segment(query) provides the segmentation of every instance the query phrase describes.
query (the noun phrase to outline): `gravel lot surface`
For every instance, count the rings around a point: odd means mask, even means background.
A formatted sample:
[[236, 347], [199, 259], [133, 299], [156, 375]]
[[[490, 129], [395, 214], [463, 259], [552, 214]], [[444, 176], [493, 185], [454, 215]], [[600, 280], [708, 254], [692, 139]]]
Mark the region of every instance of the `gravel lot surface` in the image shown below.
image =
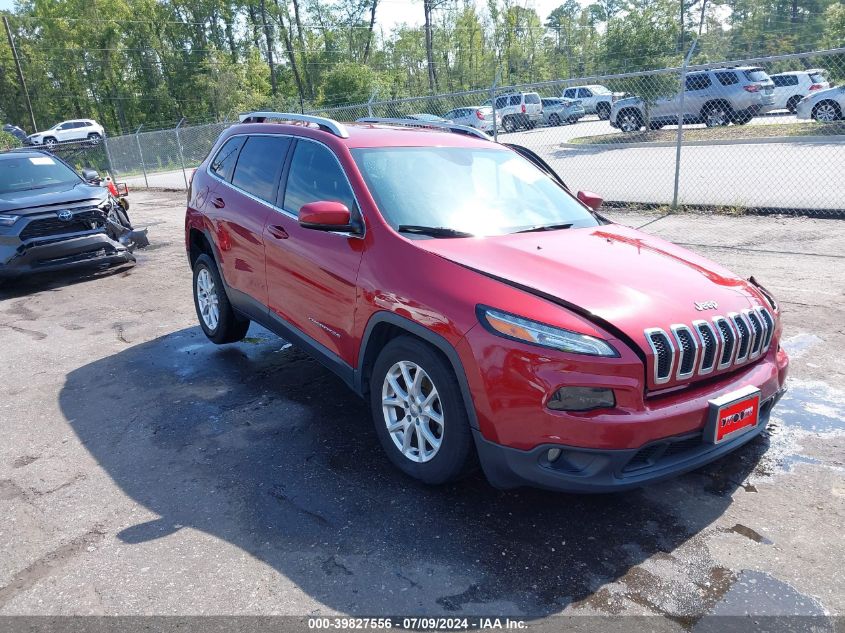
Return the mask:
[[793, 357], [790, 390], [777, 409], [767, 433], [731, 456], [671, 482], [624, 494], [586, 497], [527, 490], [497, 492], [480, 475], [443, 489], [420, 486], [393, 470], [379, 448], [365, 406], [322, 366], [255, 325], [243, 343], [218, 348], [206, 341], [196, 324], [182, 239], [184, 194], [150, 192], [132, 194], [133, 222], [148, 227], [152, 247], [139, 254], [136, 267], [29, 280], [0, 290], [0, 390], [0, 614], [357, 614], [505, 614], [539, 621], [556, 615], [646, 614], [659, 630], [705, 630], [707, 614], [791, 614], [817, 617], [818, 630], [834, 630], [833, 616], [845, 613], [843, 534], [845, 523], [845, 372], [841, 361], [845, 352], [845, 221], [765, 217], [659, 216], [609, 211], [620, 221], [686, 244], [743, 274], [755, 274], [783, 303], [787, 346]]

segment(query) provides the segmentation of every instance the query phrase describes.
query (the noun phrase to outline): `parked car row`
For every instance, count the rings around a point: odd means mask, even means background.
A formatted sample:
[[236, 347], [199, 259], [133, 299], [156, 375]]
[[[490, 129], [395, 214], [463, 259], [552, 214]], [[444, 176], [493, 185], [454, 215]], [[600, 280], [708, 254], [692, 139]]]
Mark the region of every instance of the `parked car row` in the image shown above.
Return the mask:
[[77, 119], [60, 122], [45, 130], [28, 135], [21, 127], [8, 123], [3, 125], [3, 131], [12, 135], [19, 139], [23, 144], [35, 146], [40, 145], [50, 149], [61, 143], [86, 142], [95, 145], [100, 143], [105, 136], [104, 128], [97, 121], [90, 119]]

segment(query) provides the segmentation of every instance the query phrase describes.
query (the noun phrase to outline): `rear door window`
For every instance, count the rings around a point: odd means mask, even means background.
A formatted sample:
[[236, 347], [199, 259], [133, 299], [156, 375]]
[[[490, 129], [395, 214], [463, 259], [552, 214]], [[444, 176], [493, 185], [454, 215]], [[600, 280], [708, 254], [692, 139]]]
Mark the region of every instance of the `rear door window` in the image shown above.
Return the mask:
[[318, 143], [299, 139], [292, 158], [284, 196], [283, 208], [297, 215], [304, 204], [319, 201], [335, 201], [343, 203], [353, 214], [356, 207], [353, 193], [343, 170], [334, 154], [326, 147]]
[[699, 74], [691, 74], [686, 77], [686, 89], [689, 91], [693, 91], [702, 90], [710, 87], [711, 83], [710, 77], [705, 73]]
[[572, 99], [576, 97], [577, 89], [574, 88], [570, 88], [565, 90], [564, 95], [565, 98], [568, 98]]
[[228, 139], [209, 165], [209, 171], [218, 177], [228, 182], [230, 181], [237, 160], [238, 154], [247, 137], [239, 136]]
[[738, 79], [735, 73], [728, 71], [723, 72], [718, 72], [714, 73], [717, 79], [722, 86], [734, 85], [738, 83]]
[[512, 95], [509, 100], [509, 104], [513, 106], [517, 106], [521, 104], [521, 99], [520, 95]]
[[499, 97], [496, 101], [496, 108], [498, 109], [502, 109], [508, 106], [508, 98], [506, 97]]
[[291, 141], [287, 137], [277, 136], [250, 136], [242, 148], [237, 161], [232, 179], [232, 184], [264, 201], [271, 202], [275, 200], [278, 181], [283, 163]]

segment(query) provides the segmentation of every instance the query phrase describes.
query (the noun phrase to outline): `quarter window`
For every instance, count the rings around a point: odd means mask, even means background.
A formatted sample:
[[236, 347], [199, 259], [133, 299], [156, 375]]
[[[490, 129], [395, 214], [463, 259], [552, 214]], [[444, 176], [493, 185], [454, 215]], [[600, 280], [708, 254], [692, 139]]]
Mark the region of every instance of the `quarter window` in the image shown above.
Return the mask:
[[230, 181], [239, 152], [245, 141], [245, 137], [235, 137], [228, 140], [219, 151], [210, 164], [209, 169], [213, 174], [226, 181]]
[[323, 201], [336, 201], [345, 204], [349, 210], [355, 212], [355, 199], [345, 175], [334, 154], [325, 147], [317, 143], [300, 140], [296, 146], [289, 171], [283, 205], [286, 210], [298, 214], [302, 206], [310, 202]]
[[290, 143], [289, 139], [279, 136], [251, 136], [246, 141], [239, 155], [232, 179], [233, 185], [265, 201], [271, 202], [275, 200], [276, 186], [285, 156]]

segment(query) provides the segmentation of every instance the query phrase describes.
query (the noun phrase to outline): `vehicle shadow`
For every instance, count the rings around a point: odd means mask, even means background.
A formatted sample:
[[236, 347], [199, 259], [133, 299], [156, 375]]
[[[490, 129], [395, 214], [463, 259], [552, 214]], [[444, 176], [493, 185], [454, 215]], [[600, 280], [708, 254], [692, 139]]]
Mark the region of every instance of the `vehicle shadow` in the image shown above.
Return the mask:
[[116, 275], [125, 274], [135, 266], [135, 262], [129, 262], [108, 266], [96, 266], [71, 269], [66, 271], [37, 273], [14, 279], [8, 280], [0, 284], [0, 300], [7, 299], [21, 298], [37, 292], [48, 291], [96, 280]]
[[61, 411], [85, 447], [126, 495], [161, 517], [146, 523], [126, 526], [116, 537], [130, 545], [161, 538], [185, 527], [201, 530], [231, 543], [279, 571], [314, 599], [337, 611], [359, 615], [503, 613], [537, 617], [556, 613], [571, 602], [588, 601], [601, 585], [622, 578], [637, 564], [656, 555], [666, 558], [723, 514], [737, 485], [753, 468], [766, 446], [763, 438], [712, 467], [652, 490], [601, 496], [574, 496], [527, 489], [505, 492], [493, 489], [479, 474], [453, 485], [435, 488], [419, 485], [396, 471], [382, 454], [365, 405], [334, 376], [311, 359], [255, 325], [244, 343], [220, 347], [209, 344], [197, 328], [185, 329], [107, 357], [70, 372], [60, 394]]

